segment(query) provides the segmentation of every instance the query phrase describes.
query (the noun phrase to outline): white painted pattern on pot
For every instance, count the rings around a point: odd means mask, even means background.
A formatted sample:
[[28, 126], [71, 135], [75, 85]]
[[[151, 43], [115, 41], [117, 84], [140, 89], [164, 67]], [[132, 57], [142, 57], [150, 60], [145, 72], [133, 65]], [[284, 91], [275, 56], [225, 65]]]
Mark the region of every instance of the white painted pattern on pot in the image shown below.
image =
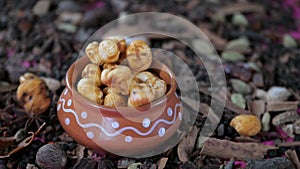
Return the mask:
[[[147, 131], [143, 132], [136, 128], [131, 126], [124, 127], [111, 133], [106, 130], [102, 125], [94, 123], [87, 123], [85, 124], [81, 123], [80, 119], [76, 112], [72, 109], [71, 108], [67, 108], [65, 107], [66, 103], [66, 99], [60, 98], [61, 107], [64, 112], [72, 114], [76, 117], [75, 118], [77, 124], [84, 129], [91, 128], [89, 127], [94, 127], [98, 128], [106, 135], [110, 137], [114, 137], [117, 136], [123, 132], [127, 130], [130, 130], [141, 136], [146, 136], [152, 133], [155, 129], [159, 123], [164, 123], [170, 125], [174, 124], [176, 120], [176, 114], [178, 107], [182, 107], [180, 106], [182, 105], [177, 103], [175, 106], [175, 110], [173, 111], [170, 107], [166, 110], [169, 116], [171, 111], [172, 111], [173, 117], [173, 119], [169, 121], [165, 119], [159, 119], [155, 121], [151, 128]], [[119, 122], [116, 121], [111, 124], [111, 127], [115, 129], [119, 128]], [[164, 128], [160, 128], [157, 134], [162, 137], [165, 133], [165, 129]], [[143, 121], [142, 125], [146, 128], [150, 126], [150, 123], [146, 120], [147, 121]], [[94, 133], [90, 132], [87, 132], [87, 137], [91, 138], [91, 140], [94, 136]], [[126, 142], [131, 142], [133, 138], [131, 136], [127, 136], [125, 139]], [[67, 106], [69, 107], [72, 105], [72, 101], [70, 98], [67, 103]], [[84, 119], [86, 111], [81, 113], [81, 118]], [[66, 117], [65, 122], [69, 121], [67, 125], [71, 124], [70, 123], [70, 119]], [[178, 115], [180, 120], [182, 119], [181, 111]]]

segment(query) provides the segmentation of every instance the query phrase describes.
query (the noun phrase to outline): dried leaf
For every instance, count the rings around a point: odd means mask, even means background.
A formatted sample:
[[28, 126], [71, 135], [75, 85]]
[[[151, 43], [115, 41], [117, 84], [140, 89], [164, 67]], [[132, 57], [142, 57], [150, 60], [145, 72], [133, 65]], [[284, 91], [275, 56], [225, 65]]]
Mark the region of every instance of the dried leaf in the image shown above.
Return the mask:
[[139, 169], [139, 166], [143, 164], [139, 162], [138, 163], [134, 163], [129, 165], [127, 169]]
[[248, 52], [252, 50], [248, 47], [250, 47], [250, 43], [248, 39], [245, 37], [240, 37], [242, 38], [235, 39], [228, 42], [225, 48], [225, 50], [231, 50], [243, 52], [243, 51]]
[[234, 93], [236, 94], [232, 94], [231, 97], [231, 101], [238, 106], [243, 109], [245, 109], [246, 105], [246, 102], [243, 96], [240, 94]]
[[221, 55], [222, 59], [226, 61], [236, 62], [239, 61], [245, 60], [245, 56], [239, 52], [235, 51], [224, 51]]
[[232, 79], [231, 81], [233, 89], [237, 92], [241, 94], [247, 94], [251, 92], [251, 90], [250, 86], [246, 83], [238, 79]]
[[232, 21], [233, 24], [239, 26], [248, 26], [249, 24], [247, 19], [243, 14], [239, 13], [235, 13], [233, 16]]
[[288, 34], [287, 34], [285, 35], [284, 35], [283, 39], [283, 43], [284, 47], [289, 48], [298, 46], [297, 45], [297, 43], [293, 37]]
[[237, 143], [226, 140], [222, 140], [214, 138], [209, 138], [204, 144], [204, 145], [200, 153], [202, 155], [206, 155], [214, 157], [225, 159], [235, 158], [240, 160], [247, 159], [259, 159], [263, 158], [267, 151], [273, 149], [277, 149], [277, 147], [273, 146], [268, 146], [257, 143]]
[[179, 160], [183, 162], [185, 162], [189, 161], [190, 155], [192, 154], [192, 150], [193, 150], [199, 129], [197, 127], [193, 126], [193, 127], [188, 135], [182, 140], [178, 146], [177, 151]]

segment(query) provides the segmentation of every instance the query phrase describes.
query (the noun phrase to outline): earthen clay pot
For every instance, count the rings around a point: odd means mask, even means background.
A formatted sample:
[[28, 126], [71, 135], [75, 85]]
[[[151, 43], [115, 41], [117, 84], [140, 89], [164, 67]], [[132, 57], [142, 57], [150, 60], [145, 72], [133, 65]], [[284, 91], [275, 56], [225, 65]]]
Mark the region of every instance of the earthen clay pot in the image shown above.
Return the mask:
[[83, 56], [71, 65], [66, 75], [66, 87], [58, 100], [57, 107], [58, 118], [62, 126], [67, 133], [80, 144], [89, 148], [95, 151], [104, 151], [123, 156], [133, 156], [137, 154], [143, 154], [158, 147], [167, 141], [175, 132], [178, 128], [182, 119], [181, 108], [181, 104], [179, 99], [175, 92], [176, 88], [176, 82], [173, 74], [169, 68], [157, 60], [153, 60], [152, 67], [155, 67], [154, 72], [167, 83], [168, 89], [165, 97], [156, 100], [150, 104], [141, 106], [136, 109], [128, 107], [123, 107], [115, 109], [99, 105], [85, 98], [78, 93], [76, 89], [76, 84], [80, 78], [81, 72], [85, 66], [89, 61], [87, 57]]

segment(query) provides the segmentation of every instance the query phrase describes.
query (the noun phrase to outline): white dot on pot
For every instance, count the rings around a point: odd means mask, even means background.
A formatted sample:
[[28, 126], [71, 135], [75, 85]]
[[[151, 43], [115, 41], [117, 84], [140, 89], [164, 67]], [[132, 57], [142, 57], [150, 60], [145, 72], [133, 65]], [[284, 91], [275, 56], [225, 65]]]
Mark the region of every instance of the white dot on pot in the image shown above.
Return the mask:
[[126, 136], [125, 139], [126, 142], [132, 142], [132, 137], [130, 136]]
[[119, 123], [116, 121], [112, 123], [112, 128], [116, 129], [119, 128]]
[[165, 128], [160, 128], [158, 132], [158, 135], [161, 137], [165, 135]]
[[57, 109], [58, 112], [61, 108], [61, 104], [58, 104]]
[[72, 100], [70, 98], [67, 103], [68, 106], [71, 106], [72, 102]]
[[86, 112], [82, 112], [81, 115], [82, 118], [85, 119], [87, 118], [87, 113]]
[[142, 123], [143, 127], [148, 128], [149, 127], [151, 122], [149, 118], [145, 118]]
[[172, 108], [168, 107], [167, 112], [168, 116], [171, 117], [173, 113]]
[[91, 139], [94, 138], [94, 133], [92, 132], [88, 132], [87, 135], [87, 137]]
[[65, 95], [68, 93], [68, 89], [67, 88], [64, 92], [64, 96]]
[[70, 119], [68, 118], [65, 119], [65, 124], [68, 125], [70, 124]]

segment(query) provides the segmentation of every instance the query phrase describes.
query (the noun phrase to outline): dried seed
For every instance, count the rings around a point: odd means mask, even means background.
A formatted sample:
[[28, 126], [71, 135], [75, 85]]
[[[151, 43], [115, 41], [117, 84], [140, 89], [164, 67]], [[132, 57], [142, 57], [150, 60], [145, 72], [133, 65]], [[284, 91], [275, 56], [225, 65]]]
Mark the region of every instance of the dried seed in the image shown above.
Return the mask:
[[105, 39], [107, 40], [103, 40], [99, 45], [98, 49], [99, 55], [105, 64], [106, 63], [112, 63], [117, 62], [119, 58], [120, 50], [116, 41], [115, 40], [111, 40]]
[[140, 40], [135, 40], [127, 47], [126, 52], [128, 62], [129, 66], [133, 71], [138, 72], [145, 70], [149, 68], [152, 62], [152, 53], [150, 48], [144, 41]]
[[247, 94], [251, 92], [251, 90], [250, 86], [246, 83], [238, 79], [232, 79], [231, 81], [233, 89], [239, 93], [242, 94]]
[[90, 80], [86, 78], [84, 78], [80, 80], [77, 85], [77, 90], [80, 94], [86, 98], [99, 104], [102, 104], [103, 100], [103, 94], [100, 88], [96, 86]]
[[101, 71], [98, 65], [97, 64], [89, 63], [91, 64], [87, 64], [83, 70], [81, 76], [83, 77], [81, 78], [86, 78], [90, 80], [91, 82], [97, 86], [100, 86], [101, 85], [101, 81], [100, 77], [101, 75]]
[[261, 129], [261, 123], [259, 119], [254, 115], [246, 115], [242, 114], [235, 117], [231, 120], [230, 125], [231, 126], [241, 135], [246, 136], [253, 136], [257, 134]]
[[263, 131], [268, 132], [270, 129], [270, 123], [271, 117], [269, 112], [265, 112], [267, 113], [264, 113], [262, 117], [262, 121]]

